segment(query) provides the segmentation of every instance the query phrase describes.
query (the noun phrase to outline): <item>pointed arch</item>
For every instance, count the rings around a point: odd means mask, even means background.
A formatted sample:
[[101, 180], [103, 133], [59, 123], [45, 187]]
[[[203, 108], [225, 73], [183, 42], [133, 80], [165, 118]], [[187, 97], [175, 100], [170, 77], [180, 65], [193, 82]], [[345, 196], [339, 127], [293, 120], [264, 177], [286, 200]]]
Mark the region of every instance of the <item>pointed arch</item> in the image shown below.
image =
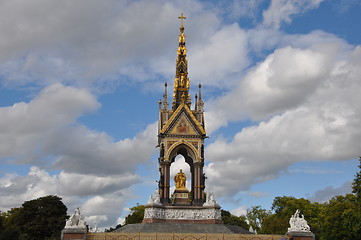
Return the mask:
[[164, 158], [168, 160], [172, 163], [173, 163], [176, 156], [178, 155], [182, 155], [185, 159], [186, 162], [191, 166], [192, 166], [194, 162], [197, 162], [201, 160], [201, 159], [196, 148], [191, 144], [187, 142], [182, 139], [182, 140], [172, 145], [167, 152], [167, 154]]

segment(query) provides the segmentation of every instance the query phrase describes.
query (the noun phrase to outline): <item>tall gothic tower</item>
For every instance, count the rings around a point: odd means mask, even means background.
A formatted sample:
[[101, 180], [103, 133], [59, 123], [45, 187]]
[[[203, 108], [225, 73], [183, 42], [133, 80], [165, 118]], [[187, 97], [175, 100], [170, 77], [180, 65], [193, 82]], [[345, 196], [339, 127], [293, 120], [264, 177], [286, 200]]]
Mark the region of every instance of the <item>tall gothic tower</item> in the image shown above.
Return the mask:
[[[145, 208], [143, 223], [195, 223], [218, 224], [222, 223], [220, 207], [215, 200], [212, 193], [208, 192], [206, 200], [204, 191], [205, 187], [205, 176], [203, 172], [204, 162], [204, 139], [207, 138], [205, 129], [203, 105], [201, 94], [201, 85], [199, 85], [198, 93], [195, 97], [195, 101], [193, 109], [191, 109], [190, 82], [188, 75], [188, 68], [187, 53], [183, 22], [185, 18], [182, 14], [179, 18], [181, 21], [176, 63], [176, 68], [174, 80], [172, 102], [170, 107], [168, 102], [167, 85], [166, 83], [163, 98], [164, 99], [159, 101], [158, 144], [160, 150], [159, 163], [159, 171], [160, 177], [158, 183], [158, 188], [153, 195], [150, 196]], [[170, 190], [171, 184], [170, 173], [170, 169], [177, 155], [182, 155], [187, 163], [190, 167], [190, 176], [186, 176], [181, 170], [174, 178], [175, 191], [171, 194]], [[186, 188], [186, 181], [191, 181], [191, 189]]]
[[202, 206], [205, 200], [204, 198], [205, 178], [203, 171], [204, 161], [204, 140], [207, 136], [206, 135], [204, 119], [203, 103], [201, 95], [201, 86], [199, 83], [198, 95], [195, 96], [194, 110], [191, 109], [191, 97], [189, 92], [190, 86], [190, 80], [188, 76], [188, 64], [183, 21], [185, 18], [182, 14], [179, 18], [181, 21], [176, 63], [176, 69], [173, 88], [173, 95], [171, 109], [168, 103], [167, 84], [165, 82], [165, 89], [163, 97], [163, 101], [159, 101], [158, 143], [160, 148], [159, 167], [160, 176], [159, 185], [159, 190], [160, 200], [163, 205], [170, 205], [170, 165], [174, 162], [177, 155], [182, 155], [190, 167], [191, 176], [186, 176], [191, 182], [190, 197], [192, 206]]

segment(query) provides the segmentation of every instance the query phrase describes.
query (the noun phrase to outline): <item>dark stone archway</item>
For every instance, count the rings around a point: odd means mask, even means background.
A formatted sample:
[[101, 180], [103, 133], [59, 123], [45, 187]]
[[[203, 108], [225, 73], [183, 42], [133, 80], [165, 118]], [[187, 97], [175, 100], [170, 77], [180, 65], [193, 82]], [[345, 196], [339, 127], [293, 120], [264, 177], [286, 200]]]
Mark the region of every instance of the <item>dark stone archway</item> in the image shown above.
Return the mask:
[[203, 169], [204, 163], [197, 160], [197, 155], [194, 149], [190, 146], [184, 143], [182, 143], [173, 147], [170, 151], [166, 157], [167, 160], [160, 162], [160, 181], [159, 188], [161, 200], [163, 204], [170, 204], [170, 168], [172, 163], [174, 163], [176, 156], [181, 155], [184, 157], [186, 163], [190, 166], [191, 178], [191, 187], [192, 201], [192, 205], [197, 206], [202, 206], [204, 202], [204, 178]]

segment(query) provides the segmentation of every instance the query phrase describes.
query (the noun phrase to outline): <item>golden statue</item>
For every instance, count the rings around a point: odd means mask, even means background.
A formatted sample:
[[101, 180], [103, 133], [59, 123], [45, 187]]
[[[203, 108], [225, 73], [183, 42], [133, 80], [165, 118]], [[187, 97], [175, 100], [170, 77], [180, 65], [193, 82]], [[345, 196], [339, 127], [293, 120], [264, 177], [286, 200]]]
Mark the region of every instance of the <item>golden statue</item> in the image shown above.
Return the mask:
[[187, 190], [185, 186], [186, 186], [186, 176], [182, 171], [182, 169], [180, 169], [180, 172], [175, 175], [174, 180], [175, 182], [176, 190]]

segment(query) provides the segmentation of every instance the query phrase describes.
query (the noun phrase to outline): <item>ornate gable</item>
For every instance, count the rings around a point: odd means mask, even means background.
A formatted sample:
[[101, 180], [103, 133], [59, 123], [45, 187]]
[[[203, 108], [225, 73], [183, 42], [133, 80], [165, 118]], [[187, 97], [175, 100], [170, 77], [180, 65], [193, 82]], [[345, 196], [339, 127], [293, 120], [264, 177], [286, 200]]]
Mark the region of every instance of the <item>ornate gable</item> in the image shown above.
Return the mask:
[[165, 125], [163, 127], [160, 132], [160, 134], [164, 134], [169, 135], [169, 134], [174, 135], [186, 136], [187, 135], [199, 136], [203, 136], [206, 134], [204, 129], [197, 119], [195, 117], [193, 113], [186, 104], [181, 104], [172, 115]]

